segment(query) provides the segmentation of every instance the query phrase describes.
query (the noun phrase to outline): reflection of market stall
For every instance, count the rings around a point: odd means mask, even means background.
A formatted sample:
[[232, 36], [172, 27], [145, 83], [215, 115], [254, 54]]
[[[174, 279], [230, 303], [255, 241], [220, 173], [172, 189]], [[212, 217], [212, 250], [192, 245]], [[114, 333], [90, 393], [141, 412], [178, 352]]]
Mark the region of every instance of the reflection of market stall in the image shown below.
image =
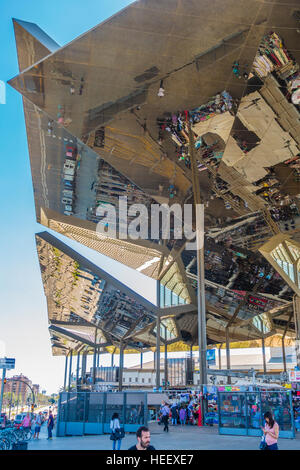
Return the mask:
[[[197, 154], [199, 172], [208, 167], [218, 167], [225, 148], [226, 137], [229, 133], [234, 118], [230, 112], [233, 106], [233, 99], [225, 89], [222, 93], [218, 93], [212, 100], [190, 111], [189, 115], [196, 138], [195, 146], [199, 151]], [[187, 122], [188, 111], [184, 111], [177, 114], [166, 114], [157, 121], [159, 128], [159, 138], [161, 143], [165, 136], [164, 131], [171, 133], [171, 137], [176, 146], [176, 153], [179, 161], [184, 161], [185, 165], [190, 169], [190, 162], [188, 146], [189, 140]], [[208, 124], [213, 121], [211, 126]]]
[[263, 425], [263, 416], [266, 411], [271, 411], [275, 419], [279, 426], [279, 437], [284, 438], [295, 438], [294, 421], [292, 403], [292, 395], [290, 391], [282, 390], [271, 390], [263, 389], [250, 392], [234, 391], [234, 387], [231, 387], [232, 391], [219, 391], [218, 395], [219, 409], [219, 434], [225, 434], [259, 436], [262, 434], [261, 429]]

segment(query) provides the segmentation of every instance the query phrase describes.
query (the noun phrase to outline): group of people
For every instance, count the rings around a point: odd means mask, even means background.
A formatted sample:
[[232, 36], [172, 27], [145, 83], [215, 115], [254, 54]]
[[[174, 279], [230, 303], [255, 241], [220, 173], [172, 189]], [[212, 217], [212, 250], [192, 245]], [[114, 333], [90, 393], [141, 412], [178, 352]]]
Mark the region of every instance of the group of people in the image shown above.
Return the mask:
[[[33, 429], [34, 432], [33, 439], [39, 439], [39, 436], [41, 428], [45, 420], [41, 411], [37, 415], [32, 418], [30, 413], [27, 413], [22, 422], [21, 425], [25, 430], [29, 430]], [[49, 413], [47, 421], [48, 440], [52, 439], [52, 433], [54, 426], [54, 419], [53, 415], [51, 411], [49, 411]]]
[[199, 401], [193, 396], [189, 396], [187, 400], [181, 401], [177, 399], [171, 404], [164, 402], [162, 404], [158, 414], [159, 424], [164, 424], [164, 431], [169, 432], [169, 419], [171, 419], [172, 425], [175, 426], [180, 424], [182, 426], [189, 424], [190, 425], [199, 425], [201, 421], [201, 406]]

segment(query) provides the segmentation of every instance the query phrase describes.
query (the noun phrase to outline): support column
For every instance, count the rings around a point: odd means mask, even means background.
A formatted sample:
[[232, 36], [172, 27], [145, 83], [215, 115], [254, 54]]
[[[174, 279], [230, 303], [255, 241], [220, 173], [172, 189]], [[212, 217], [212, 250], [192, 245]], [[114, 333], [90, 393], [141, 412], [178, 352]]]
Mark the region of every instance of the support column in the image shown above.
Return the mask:
[[82, 356], [82, 384], [86, 383], [85, 382], [86, 372], [87, 354], [85, 351]]
[[261, 319], [260, 320], [261, 327], [262, 339], [262, 347], [263, 363], [263, 369], [265, 375], [267, 372], [266, 363], [265, 346], [265, 342], [263, 332], [263, 323]]
[[76, 375], [76, 391], [77, 389], [79, 376], [79, 372], [80, 358], [80, 351], [78, 351], [77, 354], [77, 360]]
[[192, 177], [193, 193], [196, 217], [197, 263], [197, 296], [198, 318], [198, 333], [199, 363], [200, 385], [203, 392], [203, 385], [207, 385], [207, 365], [206, 352], [207, 348], [206, 327], [206, 310], [205, 287], [205, 277], [204, 242], [204, 205], [202, 203], [200, 191], [199, 176], [196, 159], [195, 152], [194, 135], [192, 130], [190, 121], [188, 115], [187, 120], [189, 139], [189, 152], [191, 161]]
[[285, 345], [285, 338], [283, 335], [282, 340], [282, 350], [283, 362], [284, 372], [287, 372], [286, 362]]
[[158, 313], [156, 321], [156, 388], [158, 389], [160, 386], [160, 318]]
[[98, 347], [97, 354], [97, 368], [99, 368], [100, 356], [100, 347]]
[[262, 339], [262, 347], [263, 363], [263, 369], [265, 375], [267, 372], [266, 364], [265, 347], [265, 341], [263, 336]]
[[71, 380], [72, 368], [72, 364], [73, 350], [70, 350], [70, 357], [69, 372], [68, 390], [69, 391], [70, 391], [71, 385]]
[[94, 386], [96, 379], [95, 381], [96, 377], [96, 368], [97, 352], [97, 348], [95, 347], [94, 346], [93, 362], [93, 371], [92, 382]]
[[[231, 369], [230, 358], [230, 345], [229, 332], [229, 328], [227, 327], [225, 328], [226, 338], [226, 358], [227, 370], [229, 370]], [[228, 374], [227, 379], [227, 383], [230, 384], [231, 384], [231, 378]]]
[[124, 355], [124, 345], [121, 341], [120, 343], [120, 353], [119, 370], [119, 391], [122, 391], [123, 381], [123, 373]]
[[95, 330], [94, 341], [94, 345], [93, 362], [93, 369], [92, 384], [95, 385], [96, 379], [96, 371], [97, 357], [98, 349], [96, 345], [97, 343], [97, 336], [98, 330], [96, 326]]
[[65, 359], [65, 367], [64, 382], [64, 391], [66, 391], [67, 377], [68, 361], [68, 357], [69, 353], [67, 353]]
[[222, 368], [221, 355], [221, 349], [222, 345], [221, 343], [218, 349], [218, 354], [219, 370], [223, 369]]
[[114, 356], [115, 348], [114, 351], [111, 356], [111, 367], [114, 367]]
[[194, 376], [193, 359], [193, 342], [190, 346], [190, 361], [191, 371], [190, 369], [191, 377], [191, 383], [186, 385], [194, 385]]
[[285, 337], [287, 332], [290, 325], [291, 320], [293, 315], [293, 312], [291, 312], [289, 316], [289, 318], [284, 331], [282, 338], [282, 351], [283, 361], [284, 371], [286, 374], [287, 370], [286, 362], [285, 345]]
[[168, 386], [168, 359], [167, 342], [167, 328], [166, 326], [164, 327], [165, 331], [165, 343], [164, 360], [164, 373], [165, 387], [167, 390]]

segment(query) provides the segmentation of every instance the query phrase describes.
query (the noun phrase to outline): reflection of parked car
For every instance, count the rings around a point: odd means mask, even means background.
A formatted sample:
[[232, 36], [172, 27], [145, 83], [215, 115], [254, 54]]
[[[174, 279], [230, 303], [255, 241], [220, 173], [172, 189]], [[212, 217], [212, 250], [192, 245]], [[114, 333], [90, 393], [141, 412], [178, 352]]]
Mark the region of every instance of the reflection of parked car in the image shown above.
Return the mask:
[[22, 425], [21, 424], [22, 422], [25, 417], [26, 417], [27, 413], [20, 413], [22, 414], [17, 414], [14, 419], [13, 425], [16, 426]]

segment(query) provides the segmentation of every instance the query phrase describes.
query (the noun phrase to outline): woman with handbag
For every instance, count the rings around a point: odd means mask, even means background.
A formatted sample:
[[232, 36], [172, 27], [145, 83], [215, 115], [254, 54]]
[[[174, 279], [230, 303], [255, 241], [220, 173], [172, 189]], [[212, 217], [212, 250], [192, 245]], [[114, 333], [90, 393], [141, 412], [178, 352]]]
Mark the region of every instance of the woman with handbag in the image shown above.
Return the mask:
[[[114, 413], [111, 420], [110, 425], [111, 433], [110, 438], [113, 442], [113, 450], [119, 450], [120, 450], [121, 446], [121, 441], [124, 436], [124, 431], [122, 427], [121, 429], [118, 413]], [[116, 448], [117, 445], [117, 449]]]
[[264, 434], [264, 443], [263, 445], [263, 440], [260, 448], [264, 450], [278, 450], [278, 446], [277, 444], [279, 433], [279, 425], [274, 419], [271, 413], [269, 411], [264, 414], [265, 423], [265, 427], [261, 428]]

